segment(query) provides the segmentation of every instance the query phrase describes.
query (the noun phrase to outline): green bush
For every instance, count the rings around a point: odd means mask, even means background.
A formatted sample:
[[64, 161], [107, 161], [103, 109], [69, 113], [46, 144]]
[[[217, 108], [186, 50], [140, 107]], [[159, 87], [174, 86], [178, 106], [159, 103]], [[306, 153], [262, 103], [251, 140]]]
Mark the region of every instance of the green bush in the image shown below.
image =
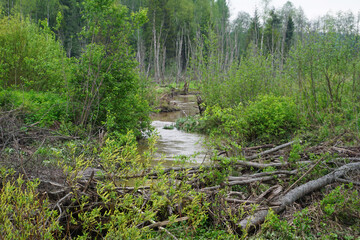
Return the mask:
[[303, 122], [298, 113], [297, 106], [291, 98], [283, 97], [278, 97], [271, 95], [259, 96], [254, 102], [249, 102], [248, 106], [244, 106], [241, 104], [234, 108], [222, 108], [217, 105], [213, 106], [207, 107], [204, 117], [199, 120], [204, 121], [206, 126], [204, 129], [208, 129], [212, 134], [221, 135], [225, 135], [238, 142], [241, 141], [258, 141], [262, 142], [273, 141], [281, 141], [288, 138], [297, 130], [302, 127]]
[[285, 97], [278, 97], [270, 95], [259, 96], [256, 101], [250, 103], [246, 110], [245, 119], [248, 125], [248, 138], [254, 140], [258, 139], [268, 141], [287, 138], [297, 130], [302, 124], [300, 116], [299, 116], [297, 107], [295, 103], [291, 98]]
[[42, 28], [27, 19], [21, 21], [19, 17], [13, 17], [9, 18], [5, 17], [0, 20], [0, 86], [4, 88], [11, 87], [26, 89], [33, 89], [39, 91], [63, 91], [64, 83], [64, 79], [68, 76], [71, 65], [67, 62], [71, 61], [65, 57], [65, 52], [62, 48], [59, 42], [55, 40], [55, 36], [45, 23]]
[[57, 222], [58, 212], [51, 208], [49, 201], [37, 193], [37, 188], [40, 183], [38, 179], [31, 181], [24, 180], [22, 176], [14, 179], [14, 172], [2, 168], [0, 171], [1, 184], [0, 195], [0, 205], [1, 209], [0, 214], [0, 239], [58, 239], [59, 233], [63, 230], [58, 221]]
[[58, 94], [49, 92], [38, 92], [32, 91], [24, 92], [16, 90], [5, 90], [0, 93], [0, 109], [3, 111], [7, 111], [12, 109], [21, 108], [23, 115], [23, 119], [26, 124], [38, 123], [41, 126], [52, 126], [55, 121], [62, 122], [70, 119], [69, 111], [67, 111], [67, 99]]
[[326, 196], [324, 198], [321, 202], [321, 207], [327, 217], [338, 220], [343, 224], [350, 225], [359, 226], [360, 222], [359, 218], [360, 216], [360, 203], [359, 194], [357, 190], [353, 190], [353, 186], [351, 184], [347, 190], [343, 184], [342, 186], [339, 186]]

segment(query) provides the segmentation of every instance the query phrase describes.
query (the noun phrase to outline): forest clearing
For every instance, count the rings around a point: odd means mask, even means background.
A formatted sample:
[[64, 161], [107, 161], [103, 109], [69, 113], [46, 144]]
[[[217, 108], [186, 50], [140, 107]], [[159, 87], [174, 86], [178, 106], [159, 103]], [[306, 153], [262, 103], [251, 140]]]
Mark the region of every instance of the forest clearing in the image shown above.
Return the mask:
[[229, 6], [226, 0], [22, 0], [0, 1], [0, 239], [360, 239], [360, 33], [360, 16], [349, 12], [330, 13], [310, 22], [301, 9], [288, 2], [280, 8], [271, 7], [269, 0], [253, 13], [240, 12], [234, 20], [230, 20]]

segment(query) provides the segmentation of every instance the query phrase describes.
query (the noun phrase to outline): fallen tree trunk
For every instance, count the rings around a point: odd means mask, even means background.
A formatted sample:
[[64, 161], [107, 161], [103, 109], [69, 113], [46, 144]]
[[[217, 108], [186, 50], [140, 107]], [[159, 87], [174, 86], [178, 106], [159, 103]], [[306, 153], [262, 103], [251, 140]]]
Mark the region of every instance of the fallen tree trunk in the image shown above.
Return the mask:
[[[276, 214], [284, 210], [288, 206], [294, 203], [295, 201], [316, 190], [334, 182], [339, 178], [346, 174], [348, 172], [352, 170], [360, 170], [360, 161], [355, 163], [349, 163], [320, 178], [306, 183], [290, 191], [285, 195], [278, 200], [282, 204], [277, 208], [273, 209]], [[265, 219], [268, 213], [268, 210], [263, 210], [258, 212], [251, 216], [246, 217], [246, 218], [239, 222], [239, 226], [243, 229], [247, 229], [247, 227], [252, 226], [257, 226], [261, 224]]]

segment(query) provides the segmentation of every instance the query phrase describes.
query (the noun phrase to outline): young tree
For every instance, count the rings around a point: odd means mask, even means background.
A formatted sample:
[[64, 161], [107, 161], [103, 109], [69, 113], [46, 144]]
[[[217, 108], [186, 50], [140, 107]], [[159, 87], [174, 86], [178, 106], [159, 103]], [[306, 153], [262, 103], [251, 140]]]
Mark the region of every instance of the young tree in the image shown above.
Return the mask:
[[86, 23], [86, 27], [82, 33], [84, 39], [87, 43], [85, 50], [80, 59], [80, 63], [75, 83], [75, 97], [80, 100], [80, 111], [78, 123], [83, 125], [91, 123], [97, 125], [105, 124], [108, 130], [116, 130], [124, 134], [127, 130], [134, 130], [139, 137], [142, 130], [148, 126], [149, 120], [148, 114], [149, 110], [148, 105], [142, 98], [139, 91], [139, 87], [137, 75], [135, 71], [136, 63], [128, 42], [128, 39], [133, 30], [133, 26], [137, 26], [146, 21], [146, 11], [131, 14], [133, 19], [129, 19], [128, 9], [122, 5], [116, 4], [114, 0], [88, 0], [83, 3], [84, 10], [83, 15]]

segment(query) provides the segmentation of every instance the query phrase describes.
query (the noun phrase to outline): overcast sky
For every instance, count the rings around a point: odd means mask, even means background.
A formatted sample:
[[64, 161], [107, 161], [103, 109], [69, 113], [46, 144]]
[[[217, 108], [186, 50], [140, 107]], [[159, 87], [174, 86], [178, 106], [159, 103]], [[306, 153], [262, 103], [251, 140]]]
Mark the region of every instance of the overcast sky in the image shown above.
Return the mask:
[[[328, 12], [336, 13], [338, 11], [346, 11], [351, 10], [356, 15], [360, 10], [360, 0], [292, 0], [292, 2], [297, 9], [300, 5], [308, 19], [316, 19], [317, 17], [325, 15]], [[252, 17], [255, 10], [255, 5], [259, 9], [261, 9], [261, 0], [228, 0], [230, 4], [230, 8], [232, 16], [231, 19], [234, 19], [239, 11], [243, 11], [248, 12]], [[270, 0], [270, 6], [274, 6], [275, 8], [279, 8], [283, 6], [288, 0]]]

